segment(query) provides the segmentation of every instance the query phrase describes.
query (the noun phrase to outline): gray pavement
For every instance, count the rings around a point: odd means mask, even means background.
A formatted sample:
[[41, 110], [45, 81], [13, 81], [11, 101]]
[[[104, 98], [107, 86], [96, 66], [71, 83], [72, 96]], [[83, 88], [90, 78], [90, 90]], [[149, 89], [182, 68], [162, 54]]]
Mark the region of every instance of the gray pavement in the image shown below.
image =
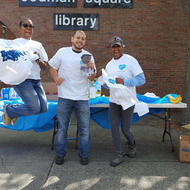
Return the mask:
[[[186, 163], [180, 163], [178, 159], [179, 147], [179, 135], [190, 135], [190, 131], [184, 130], [172, 130], [172, 134], [175, 150], [174, 152], [171, 152], [171, 145], [167, 134], [164, 143], [162, 142], [163, 122], [156, 117], [148, 116], [134, 124], [132, 129], [136, 138], [137, 146], [137, 157], [133, 159], [126, 158], [125, 162], [115, 168], [109, 166], [109, 162], [114, 156], [114, 150], [112, 146], [111, 131], [100, 127], [92, 121], [91, 126], [92, 145], [89, 165], [83, 167], [79, 163], [78, 153], [75, 147], [75, 141], [69, 141], [67, 157], [64, 165], [59, 166], [54, 163], [54, 153], [51, 149], [52, 130], [47, 132], [37, 133], [30, 131], [21, 132], [0, 128], [0, 156], [1, 160], [0, 167], [0, 190], [77, 190], [190, 190], [190, 164]], [[76, 122], [73, 118], [71, 124], [69, 131], [69, 136], [74, 137], [76, 130]]]

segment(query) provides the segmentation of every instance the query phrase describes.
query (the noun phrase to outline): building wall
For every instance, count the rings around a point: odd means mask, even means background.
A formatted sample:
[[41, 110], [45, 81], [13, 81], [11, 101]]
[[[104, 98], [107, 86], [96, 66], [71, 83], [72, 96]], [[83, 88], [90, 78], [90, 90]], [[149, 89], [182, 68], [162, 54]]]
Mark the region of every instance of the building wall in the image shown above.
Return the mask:
[[[33, 38], [34, 39], [42, 42], [50, 58], [54, 55], [59, 48], [65, 46], [70, 46], [71, 33], [74, 31], [53, 30], [53, 13], [86, 13], [99, 14], [99, 18], [100, 22], [98, 31], [86, 31], [87, 37], [87, 42], [86, 49], [93, 53], [95, 58], [97, 68], [99, 69], [105, 66], [108, 61], [111, 57], [107, 47], [109, 39], [114, 35], [119, 35], [124, 41], [126, 45], [125, 52], [135, 57], [139, 62], [145, 73], [147, 83], [141, 87], [137, 88], [137, 92], [143, 94], [147, 92], [152, 92], [160, 96], [170, 93], [184, 94], [185, 71], [187, 56], [187, 44], [189, 28], [188, 23], [188, 17], [183, 8], [180, 0], [134, 0], [134, 7], [130, 9], [126, 8], [83, 8], [83, 0], [78, 0], [77, 8], [47, 7], [18, 7], [18, 0], [0, 0], [0, 21], [4, 23], [12, 33], [14, 36], [19, 37], [19, 29], [18, 24], [22, 16], [30, 17], [33, 21], [35, 26]], [[48, 69], [42, 72], [42, 82], [52, 81], [49, 74]]]

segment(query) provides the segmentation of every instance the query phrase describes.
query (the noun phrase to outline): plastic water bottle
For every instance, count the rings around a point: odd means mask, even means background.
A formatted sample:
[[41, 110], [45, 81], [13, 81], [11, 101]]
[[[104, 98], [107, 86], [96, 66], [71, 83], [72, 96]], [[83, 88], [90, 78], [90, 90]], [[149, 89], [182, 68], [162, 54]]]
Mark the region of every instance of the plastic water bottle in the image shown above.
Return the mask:
[[4, 102], [2, 101], [0, 101], [0, 111], [3, 111]]
[[4, 100], [9, 100], [10, 98], [10, 88], [2, 88], [1, 91], [1, 99]]
[[20, 98], [17, 94], [15, 90], [12, 88], [2, 88], [1, 91], [1, 98], [2, 100], [6, 100], [19, 99]]
[[89, 87], [89, 98], [96, 98], [97, 97], [96, 92], [97, 94], [97, 90], [96, 87]]
[[9, 94], [9, 98], [12, 99], [18, 99], [19, 97], [14, 89], [15, 88], [10, 88]]

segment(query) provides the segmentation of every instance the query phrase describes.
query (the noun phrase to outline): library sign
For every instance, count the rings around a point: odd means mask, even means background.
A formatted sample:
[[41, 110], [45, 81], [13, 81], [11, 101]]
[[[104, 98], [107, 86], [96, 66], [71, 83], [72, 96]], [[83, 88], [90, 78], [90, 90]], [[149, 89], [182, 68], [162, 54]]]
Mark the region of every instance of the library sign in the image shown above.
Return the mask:
[[[56, 30], [98, 30], [99, 28], [99, 15], [97, 14], [85, 14], [80, 13], [76, 14], [68, 13], [54, 13], [53, 17], [54, 25], [53, 23], [55, 31]], [[74, 7], [73, 8], [77, 7], [77, 0], [19, 0], [19, 6], [23, 6], [42, 7], [71, 7], [69, 8]], [[133, 0], [83, 0], [84, 2], [84, 8], [132, 8], [133, 6]]]
[[57, 30], [98, 30], [99, 22], [99, 18], [98, 14], [78, 14], [60, 13], [54, 13], [54, 29]]

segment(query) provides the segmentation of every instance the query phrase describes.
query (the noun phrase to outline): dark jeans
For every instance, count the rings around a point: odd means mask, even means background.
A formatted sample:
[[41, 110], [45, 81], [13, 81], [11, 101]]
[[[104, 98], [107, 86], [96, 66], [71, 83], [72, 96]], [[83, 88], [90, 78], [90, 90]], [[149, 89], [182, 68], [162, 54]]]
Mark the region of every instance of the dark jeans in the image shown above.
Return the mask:
[[75, 109], [75, 113], [77, 121], [77, 125], [79, 134], [79, 143], [80, 153], [79, 151], [80, 156], [84, 158], [88, 157], [88, 155], [90, 148], [90, 127], [89, 129], [90, 123], [90, 110], [88, 100], [74, 100], [59, 98], [58, 101], [57, 113], [58, 125], [58, 129], [56, 137], [55, 150], [56, 148], [56, 155], [62, 157], [66, 155], [67, 149], [67, 133], [71, 116], [73, 107]]
[[132, 117], [133, 116], [134, 106], [127, 108], [129, 109], [123, 110], [121, 105], [118, 105], [114, 103], [110, 103], [109, 112], [110, 121], [112, 133], [112, 138], [113, 144], [115, 147], [117, 153], [119, 154], [123, 152], [124, 152], [122, 147], [120, 135], [120, 122], [121, 124], [121, 129], [123, 134], [130, 144], [134, 144], [134, 137], [130, 129]]
[[40, 80], [28, 79], [18, 85], [13, 85], [13, 88], [22, 99], [24, 103], [25, 104], [10, 104], [8, 105], [6, 110], [9, 117], [12, 118], [17, 117], [30, 115], [42, 113], [47, 111], [47, 101], [45, 93], [41, 84]]

